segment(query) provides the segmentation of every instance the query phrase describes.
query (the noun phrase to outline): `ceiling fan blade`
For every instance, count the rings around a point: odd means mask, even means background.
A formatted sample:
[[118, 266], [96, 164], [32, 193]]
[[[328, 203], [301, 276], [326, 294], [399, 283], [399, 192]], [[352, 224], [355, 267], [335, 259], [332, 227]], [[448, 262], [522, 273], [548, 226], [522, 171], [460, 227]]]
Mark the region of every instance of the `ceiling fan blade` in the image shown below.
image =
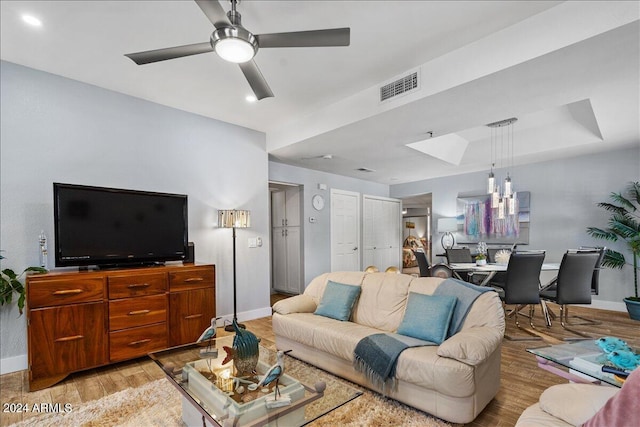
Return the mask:
[[197, 4], [213, 25], [217, 29], [223, 27], [227, 27], [232, 25], [228, 18], [224, 10], [218, 1], [219, 0], [195, 0]]
[[266, 81], [257, 66], [254, 60], [251, 60], [244, 63], [240, 63], [239, 65], [244, 75], [258, 100], [265, 98], [274, 96]]
[[338, 28], [334, 29], [316, 30], [295, 32], [264, 34], [256, 35], [258, 42], [259, 48], [299, 47], [345, 46], [350, 46], [350, 28]]
[[124, 54], [131, 59], [137, 64], [140, 65], [172, 59], [209, 52], [213, 51], [213, 49], [210, 42], [202, 42], [204, 43], [199, 43], [174, 47], [140, 52], [128, 54]]

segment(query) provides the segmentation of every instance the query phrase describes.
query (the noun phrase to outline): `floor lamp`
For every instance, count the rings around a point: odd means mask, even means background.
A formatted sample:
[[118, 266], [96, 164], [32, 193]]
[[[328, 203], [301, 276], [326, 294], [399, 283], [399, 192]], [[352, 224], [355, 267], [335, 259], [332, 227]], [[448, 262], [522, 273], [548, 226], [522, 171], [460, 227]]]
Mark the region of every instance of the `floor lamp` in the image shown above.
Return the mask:
[[[236, 228], [246, 228], [250, 227], [250, 211], [246, 210], [218, 210], [218, 226], [221, 228], [232, 228], [233, 242], [233, 320], [237, 322], [237, 301], [236, 278]], [[234, 330], [233, 324], [225, 326], [225, 331], [233, 332]], [[242, 324], [238, 324], [242, 328], [246, 327]]]

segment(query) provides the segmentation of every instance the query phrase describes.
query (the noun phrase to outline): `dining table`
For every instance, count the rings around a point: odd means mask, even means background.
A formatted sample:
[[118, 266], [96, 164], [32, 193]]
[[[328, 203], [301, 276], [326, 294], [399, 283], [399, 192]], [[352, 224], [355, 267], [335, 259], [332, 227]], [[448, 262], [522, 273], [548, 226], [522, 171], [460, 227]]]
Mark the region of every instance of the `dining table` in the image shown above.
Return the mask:
[[[465, 273], [475, 275], [482, 275], [484, 276], [478, 285], [481, 286], [488, 286], [492, 278], [499, 272], [503, 272], [507, 270], [507, 264], [497, 263], [487, 263], [483, 265], [478, 265], [475, 263], [452, 263], [448, 265], [451, 269], [455, 277], [461, 280], [466, 281], [461, 275], [461, 273]], [[558, 271], [560, 267], [560, 263], [543, 263], [540, 271]], [[541, 305], [546, 323], [549, 328], [551, 325], [551, 316], [545, 302], [541, 299]], [[540, 284], [540, 290], [544, 289], [555, 281], [555, 276], [552, 280], [545, 284]]]
[[[457, 279], [465, 280], [459, 273], [465, 273], [481, 274], [485, 276], [479, 284], [481, 286], [486, 286], [495, 275], [498, 272], [503, 272], [507, 270], [507, 264], [495, 263], [489, 263], [482, 265], [478, 265], [475, 263], [452, 263], [448, 265]], [[542, 266], [541, 271], [557, 271], [560, 267], [560, 263], [543, 263]], [[544, 289], [544, 286], [540, 287]]]

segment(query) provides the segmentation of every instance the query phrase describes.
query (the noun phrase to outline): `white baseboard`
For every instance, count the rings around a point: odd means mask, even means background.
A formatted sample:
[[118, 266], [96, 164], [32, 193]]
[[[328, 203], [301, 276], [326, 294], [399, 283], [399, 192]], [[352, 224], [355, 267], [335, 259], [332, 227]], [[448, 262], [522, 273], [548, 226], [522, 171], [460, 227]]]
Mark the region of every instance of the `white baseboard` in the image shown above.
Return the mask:
[[593, 299], [591, 305], [585, 305], [585, 307], [590, 307], [599, 309], [616, 311], [625, 312], [627, 311], [625, 302], [619, 302], [599, 300]]
[[[272, 315], [272, 311], [271, 307], [267, 307], [249, 311], [241, 312], [237, 314], [238, 321], [241, 322], [267, 317]], [[231, 323], [233, 319], [233, 314], [228, 314], [221, 317], [218, 321], [218, 326], [226, 325]]]
[[0, 375], [28, 369], [28, 359], [27, 354], [22, 355], [0, 359]]

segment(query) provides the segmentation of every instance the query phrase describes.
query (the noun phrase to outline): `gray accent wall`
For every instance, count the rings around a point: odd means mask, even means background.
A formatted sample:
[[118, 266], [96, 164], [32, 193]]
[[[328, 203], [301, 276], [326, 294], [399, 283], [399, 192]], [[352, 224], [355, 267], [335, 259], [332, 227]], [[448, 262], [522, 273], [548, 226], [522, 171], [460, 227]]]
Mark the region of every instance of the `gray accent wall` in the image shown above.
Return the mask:
[[[516, 190], [531, 191], [530, 244], [521, 249], [546, 249], [546, 262], [560, 262], [565, 251], [583, 245], [587, 246], [604, 245], [621, 251], [625, 249], [623, 244], [595, 240], [585, 232], [588, 226], [606, 227], [608, 216], [607, 212], [595, 205], [599, 202], [608, 200], [609, 193], [623, 191], [628, 182], [640, 180], [640, 143], [636, 142], [632, 147], [619, 150], [515, 167], [511, 175]], [[485, 191], [487, 173], [471, 173], [390, 186], [391, 197], [401, 198], [426, 193], [432, 193], [433, 231], [434, 253], [441, 253], [440, 238], [437, 228], [437, 218], [456, 216], [456, 200], [459, 194], [481, 194]], [[632, 267], [627, 266], [622, 270], [603, 269], [601, 273], [600, 295], [594, 297], [594, 307], [624, 310], [623, 298], [633, 294]], [[550, 277], [552, 273], [543, 274], [543, 280]], [[504, 176], [503, 172], [497, 171], [500, 177]]]
[[[330, 212], [330, 189], [351, 191], [369, 195], [388, 197], [390, 188], [386, 185], [358, 179], [288, 165], [270, 160], [269, 165], [269, 181], [303, 185], [303, 219], [304, 241], [303, 248], [304, 286], [308, 285], [313, 278], [325, 272], [331, 271]], [[322, 194], [325, 199], [325, 208], [319, 212], [313, 208], [311, 198], [316, 194]], [[318, 188], [318, 184], [325, 184], [327, 189], [323, 190]], [[316, 218], [314, 224], [309, 221], [310, 217]]]
[[[38, 235], [42, 229], [48, 237], [49, 267], [53, 267], [54, 234], [52, 182], [58, 182], [188, 194], [189, 240], [195, 242], [196, 262], [216, 264], [216, 302], [218, 315], [232, 315], [232, 235], [230, 229], [216, 229], [217, 209], [241, 208], [251, 210], [251, 228], [238, 231], [238, 312], [241, 320], [270, 315], [270, 301], [268, 160], [264, 133], [185, 112], [86, 84], [3, 61], [0, 65], [1, 136], [0, 143], [1, 164], [0, 199], [1, 220], [0, 246], [6, 259], [2, 260], [2, 267], [22, 271], [25, 267], [38, 264]], [[3, 372], [26, 368], [26, 315], [20, 316], [16, 307], [3, 306], [0, 310], [0, 354]], [[261, 237], [264, 243], [262, 247], [248, 249], [248, 237]]]

